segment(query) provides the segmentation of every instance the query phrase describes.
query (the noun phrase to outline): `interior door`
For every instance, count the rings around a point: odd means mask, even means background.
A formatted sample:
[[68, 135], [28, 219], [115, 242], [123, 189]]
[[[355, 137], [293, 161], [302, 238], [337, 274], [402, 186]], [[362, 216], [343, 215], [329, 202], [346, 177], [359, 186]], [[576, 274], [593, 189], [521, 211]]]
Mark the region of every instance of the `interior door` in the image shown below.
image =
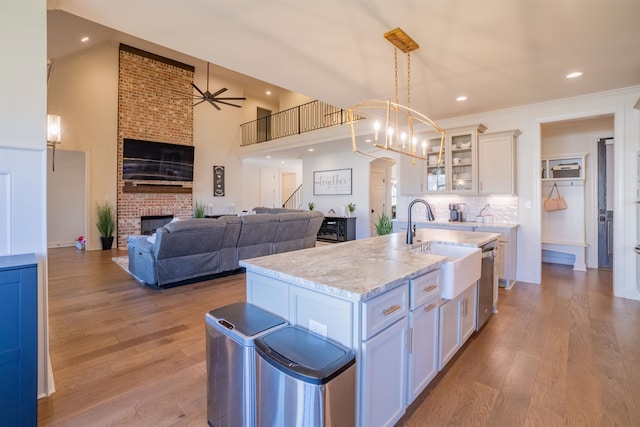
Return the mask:
[[261, 190], [260, 194], [261, 206], [268, 207], [279, 207], [280, 203], [277, 191], [278, 188], [277, 181], [278, 176], [276, 170], [267, 168], [261, 168], [261, 175], [260, 186]]
[[263, 108], [257, 107], [257, 142], [263, 142], [267, 141], [271, 139], [271, 121], [270, 119], [272, 111]]
[[76, 151], [56, 150], [55, 157], [55, 172], [52, 171], [53, 151], [48, 149], [47, 154], [47, 244], [48, 248], [57, 247], [73, 246], [76, 238], [80, 236], [87, 236], [86, 217], [86, 156], [84, 152]]
[[370, 206], [371, 210], [370, 217], [370, 236], [376, 236], [376, 230], [375, 226], [378, 221], [378, 217], [384, 212], [386, 212], [386, 207], [385, 203], [386, 197], [386, 188], [385, 171], [381, 169], [374, 169], [372, 168], [370, 172]]
[[613, 265], [613, 172], [614, 167], [613, 150], [613, 138], [603, 138], [598, 141], [598, 267], [601, 268], [611, 269]]

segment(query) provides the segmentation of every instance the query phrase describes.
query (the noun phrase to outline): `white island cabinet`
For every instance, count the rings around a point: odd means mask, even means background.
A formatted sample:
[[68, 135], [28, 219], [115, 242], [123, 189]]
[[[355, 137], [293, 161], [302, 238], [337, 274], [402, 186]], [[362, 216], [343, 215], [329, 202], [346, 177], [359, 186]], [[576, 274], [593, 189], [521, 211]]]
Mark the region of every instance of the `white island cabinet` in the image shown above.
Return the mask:
[[435, 376], [439, 368], [438, 361], [439, 319], [438, 314], [440, 302], [440, 287], [441, 275], [438, 270], [410, 281], [410, 293], [411, 299], [410, 303], [409, 324], [408, 364], [407, 405], [411, 404], [426, 387]]
[[[382, 236], [240, 261], [247, 273], [247, 301], [283, 317], [292, 324], [301, 326], [353, 349], [356, 355], [356, 416], [355, 425], [363, 427], [392, 426], [402, 417], [407, 408], [437, 373], [438, 359], [438, 320], [441, 284], [440, 266], [446, 257], [413, 250], [404, 242], [404, 233]], [[498, 237], [492, 233], [476, 233], [442, 230], [418, 230], [416, 241], [437, 240], [472, 246], [480, 246]]]
[[406, 367], [406, 351], [408, 327], [409, 287], [407, 282], [398, 287], [362, 303], [361, 320], [360, 325], [362, 334], [361, 351], [362, 376], [363, 380], [361, 387], [363, 408], [369, 408], [361, 412], [363, 426], [373, 425], [392, 426], [405, 413]]
[[443, 300], [440, 309], [439, 352], [439, 369], [443, 368], [473, 333], [476, 329], [477, 291], [477, 284], [474, 283], [457, 297], [451, 300]]
[[[393, 426], [404, 414], [407, 404], [407, 339], [409, 335], [408, 316], [409, 308], [409, 285], [406, 281], [395, 288], [363, 302], [359, 302], [301, 287], [286, 281], [277, 281], [267, 276], [247, 271], [247, 301], [253, 304], [284, 317], [292, 324], [299, 325], [351, 348], [358, 354], [357, 363], [360, 380], [359, 387], [361, 407], [360, 416], [362, 426]], [[432, 273], [439, 277], [439, 270]]]

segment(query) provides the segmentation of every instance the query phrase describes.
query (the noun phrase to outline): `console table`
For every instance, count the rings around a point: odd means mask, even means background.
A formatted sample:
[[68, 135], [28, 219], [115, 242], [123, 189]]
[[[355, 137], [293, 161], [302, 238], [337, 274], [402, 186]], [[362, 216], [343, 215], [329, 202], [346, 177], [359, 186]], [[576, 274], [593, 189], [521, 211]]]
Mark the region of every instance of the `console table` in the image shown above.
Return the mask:
[[356, 217], [332, 216], [325, 216], [322, 224], [318, 232], [317, 237], [318, 240], [329, 242], [342, 242], [356, 239]]

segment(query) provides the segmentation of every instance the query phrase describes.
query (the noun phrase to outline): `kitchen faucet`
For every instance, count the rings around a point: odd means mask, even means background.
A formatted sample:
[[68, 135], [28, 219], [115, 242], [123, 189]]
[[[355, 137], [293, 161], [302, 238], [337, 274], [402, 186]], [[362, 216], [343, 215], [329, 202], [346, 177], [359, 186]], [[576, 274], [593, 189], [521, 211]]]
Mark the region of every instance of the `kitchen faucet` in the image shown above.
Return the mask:
[[415, 225], [412, 226], [412, 209], [413, 205], [419, 202], [424, 204], [426, 207], [426, 219], [429, 221], [434, 221], [435, 219], [433, 213], [429, 204], [425, 200], [421, 199], [415, 199], [411, 201], [408, 207], [408, 224], [406, 240], [406, 244], [413, 244], [413, 238], [415, 235]]

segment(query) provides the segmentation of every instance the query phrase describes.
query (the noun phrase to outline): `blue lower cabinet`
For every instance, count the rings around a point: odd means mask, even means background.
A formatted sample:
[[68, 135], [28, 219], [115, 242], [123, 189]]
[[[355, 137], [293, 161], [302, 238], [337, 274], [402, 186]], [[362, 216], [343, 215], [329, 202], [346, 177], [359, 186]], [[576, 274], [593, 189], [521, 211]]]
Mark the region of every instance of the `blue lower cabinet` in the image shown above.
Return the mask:
[[0, 256], [0, 414], [2, 426], [37, 426], [37, 262], [35, 254]]

